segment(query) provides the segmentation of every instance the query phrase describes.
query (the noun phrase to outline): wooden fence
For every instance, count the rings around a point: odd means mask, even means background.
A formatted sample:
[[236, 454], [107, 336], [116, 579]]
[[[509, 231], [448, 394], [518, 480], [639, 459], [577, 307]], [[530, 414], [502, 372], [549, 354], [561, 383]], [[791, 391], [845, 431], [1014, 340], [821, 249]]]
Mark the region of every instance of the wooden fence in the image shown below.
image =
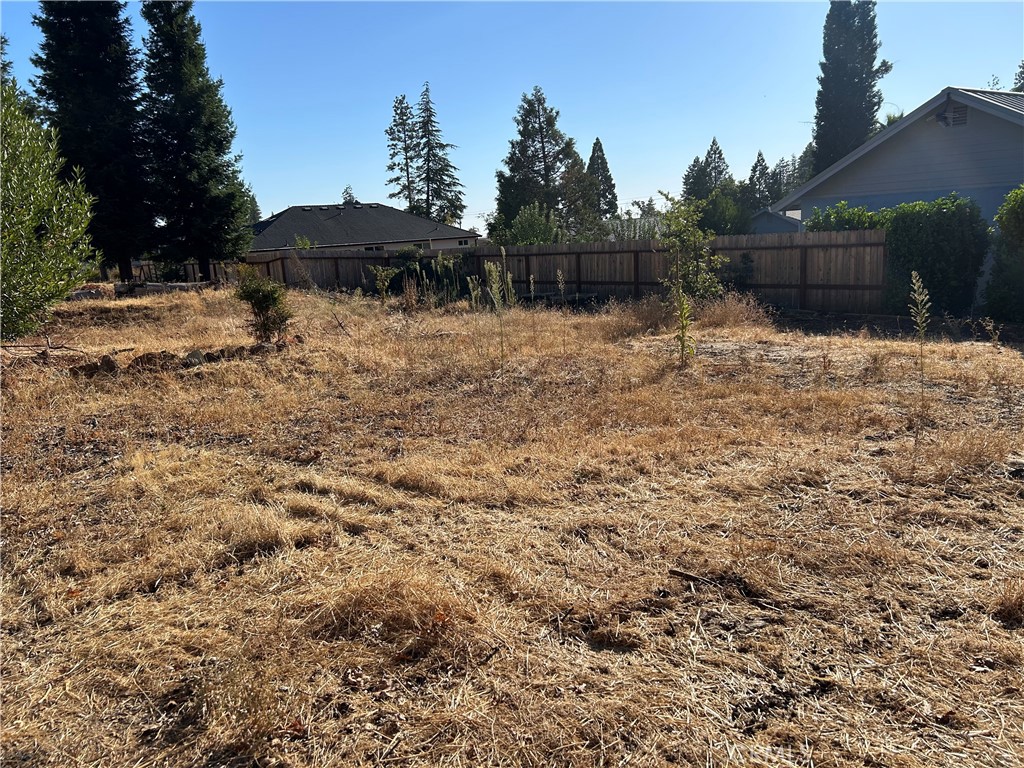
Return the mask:
[[[558, 275], [561, 271], [567, 297], [618, 298], [638, 297], [659, 289], [662, 279], [667, 273], [667, 257], [664, 247], [653, 241], [627, 241], [507, 247], [505, 251], [505, 269], [512, 274], [513, 286], [520, 296], [529, 296], [532, 287], [536, 296], [553, 296], [560, 293]], [[404, 261], [399, 254], [382, 251], [352, 251], [328, 248], [253, 252], [247, 255], [247, 262], [257, 266], [264, 275], [289, 285], [313, 284], [325, 288], [361, 288], [368, 290], [374, 288], [374, 277], [368, 267], [401, 265]], [[424, 250], [421, 257], [431, 260], [442, 254], [460, 254], [466, 274], [485, 278], [486, 262], [502, 263], [501, 250], [495, 246], [462, 249]]]
[[[726, 275], [767, 303], [789, 308], [835, 312], [872, 313], [881, 311], [885, 270], [885, 232], [865, 231], [723, 236], [712, 241], [715, 251], [727, 258]], [[660, 290], [668, 271], [668, 256], [664, 246], [655, 240], [506, 247], [504, 260], [518, 295], [528, 296], [532, 289], [537, 297], [557, 297], [560, 293], [558, 275], [561, 271], [566, 298], [636, 298]], [[369, 267], [402, 265], [402, 256], [392, 252], [317, 248], [313, 249], [287, 249], [249, 253], [246, 260], [265, 275], [285, 285], [374, 290], [374, 277]], [[503, 261], [499, 247], [422, 251], [423, 258], [460, 254], [465, 273], [485, 278], [485, 263]], [[216, 267], [214, 277], [233, 279], [234, 268]], [[186, 265], [192, 277], [196, 268]]]
[[729, 259], [729, 271], [740, 276], [741, 285], [767, 303], [788, 308], [830, 312], [875, 313], [882, 311], [886, 264], [885, 230], [865, 230], [861, 231], [784, 233], [755, 235], [721, 236], [714, 241], [715, 251]]

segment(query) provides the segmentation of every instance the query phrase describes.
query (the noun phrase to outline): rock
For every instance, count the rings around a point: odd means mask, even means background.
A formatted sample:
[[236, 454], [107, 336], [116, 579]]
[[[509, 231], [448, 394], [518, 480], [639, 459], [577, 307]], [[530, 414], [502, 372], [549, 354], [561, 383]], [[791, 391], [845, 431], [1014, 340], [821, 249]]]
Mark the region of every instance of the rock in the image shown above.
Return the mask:
[[211, 351], [205, 353], [205, 361], [208, 363], [216, 362], [224, 359], [224, 350], [223, 349], [219, 350]]
[[248, 348], [242, 345], [238, 345], [236, 346], [226, 347], [221, 350], [223, 359], [240, 359], [246, 357], [248, 353]]
[[276, 349], [275, 345], [267, 343], [261, 343], [252, 346], [248, 350], [248, 354], [253, 355], [263, 355], [272, 353]]
[[96, 289], [80, 289], [71, 293], [69, 297], [69, 301], [77, 301], [101, 299], [104, 298], [103, 291]]
[[98, 362], [94, 361], [85, 363], [69, 368], [69, 372], [72, 376], [79, 377], [91, 378], [101, 373], [112, 375], [118, 372], [119, 366], [115, 359], [109, 355], [103, 355]]
[[207, 361], [205, 353], [201, 350], [196, 349], [188, 353], [182, 360], [182, 366], [185, 368], [190, 368], [205, 364]]
[[96, 362], [90, 362], [75, 366], [74, 366], [69, 369], [69, 373], [73, 376], [90, 378], [96, 375], [100, 370], [100, 365]]
[[137, 370], [157, 370], [171, 368], [180, 364], [179, 358], [171, 352], [164, 351], [143, 353], [131, 361], [127, 368]]

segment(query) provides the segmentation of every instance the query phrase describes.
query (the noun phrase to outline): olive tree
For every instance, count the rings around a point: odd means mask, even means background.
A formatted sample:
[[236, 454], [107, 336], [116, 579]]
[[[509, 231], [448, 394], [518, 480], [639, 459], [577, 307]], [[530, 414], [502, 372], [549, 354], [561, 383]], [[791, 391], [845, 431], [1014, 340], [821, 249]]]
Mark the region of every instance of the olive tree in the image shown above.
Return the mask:
[[87, 230], [90, 222], [92, 201], [79, 178], [63, 181], [60, 176], [64, 163], [58, 154], [56, 134], [47, 131], [23, 112], [13, 84], [4, 81], [0, 103], [0, 144], [2, 151], [0, 162], [0, 214], [3, 224], [0, 235], [0, 336], [6, 341], [30, 334], [45, 318], [52, 305], [66, 297], [85, 275], [93, 254]]

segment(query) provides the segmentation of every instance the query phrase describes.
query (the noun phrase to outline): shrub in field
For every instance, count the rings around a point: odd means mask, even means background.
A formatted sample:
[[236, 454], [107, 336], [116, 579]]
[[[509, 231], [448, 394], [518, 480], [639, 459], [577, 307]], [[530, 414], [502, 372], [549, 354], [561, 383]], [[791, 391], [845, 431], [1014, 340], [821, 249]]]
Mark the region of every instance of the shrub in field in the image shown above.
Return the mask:
[[995, 319], [1011, 322], [1024, 323], [1024, 184], [1008, 193], [995, 218], [998, 228], [995, 239], [995, 260], [985, 296], [985, 311]]
[[772, 319], [770, 310], [752, 295], [733, 291], [728, 291], [716, 298], [700, 302], [695, 306], [695, 315], [702, 328], [710, 327], [771, 326]]
[[252, 314], [248, 326], [257, 342], [266, 343], [282, 337], [293, 314], [287, 305], [284, 286], [268, 278], [261, 276], [254, 267], [246, 265], [239, 268], [239, 283], [234, 295], [239, 299], [249, 304]]
[[708, 299], [721, 294], [723, 288], [716, 272], [725, 261], [710, 248], [710, 235], [699, 227], [701, 207], [673, 197], [665, 192], [660, 192], [669, 205], [663, 216], [662, 242], [669, 247], [669, 276], [665, 283], [669, 293], [669, 303], [674, 315], [677, 331], [676, 336], [681, 366], [686, 366], [696, 351], [695, 343], [690, 333], [693, 317], [693, 304], [695, 300]]
[[0, 316], [0, 338], [13, 339], [29, 334], [40, 324], [51, 306], [63, 299], [85, 278], [93, 254], [88, 233], [91, 200], [80, 180], [65, 181], [59, 178], [64, 162], [57, 154], [56, 137], [33, 120], [22, 110], [15, 86], [4, 81], [0, 103], [0, 146], [2, 150], [2, 179], [0, 183], [0, 273], [2, 277], [2, 296]]

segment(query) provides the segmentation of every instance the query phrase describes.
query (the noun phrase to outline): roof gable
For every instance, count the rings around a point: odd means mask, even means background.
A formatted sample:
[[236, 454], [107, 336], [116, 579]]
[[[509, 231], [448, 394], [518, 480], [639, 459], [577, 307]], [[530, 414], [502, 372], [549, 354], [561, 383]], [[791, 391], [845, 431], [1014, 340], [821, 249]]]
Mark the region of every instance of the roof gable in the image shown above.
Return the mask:
[[911, 125], [921, 120], [936, 119], [937, 111], [951, 100], [983, 111], [1024, 127], [1024, 94], [1004, 91], [948, 87], [934, 97], [892, 125], [886, 128], [859, 147], [769, 207], [771, 211], [779, 212], [798, 207], [800, 200], [822, 184], [885, 142], [890, 140]]
[[388, 206], [375, 203], [352, 203], [308, 206], [293, 206], [253, 226], [254, 238], [251, 250], [266, 250], [295, 247], [297, 238], [304, 238], [318, 246], [333, 246], [398, 243], [437, 240], [478, 238], [480, 234], [425, 219]]

